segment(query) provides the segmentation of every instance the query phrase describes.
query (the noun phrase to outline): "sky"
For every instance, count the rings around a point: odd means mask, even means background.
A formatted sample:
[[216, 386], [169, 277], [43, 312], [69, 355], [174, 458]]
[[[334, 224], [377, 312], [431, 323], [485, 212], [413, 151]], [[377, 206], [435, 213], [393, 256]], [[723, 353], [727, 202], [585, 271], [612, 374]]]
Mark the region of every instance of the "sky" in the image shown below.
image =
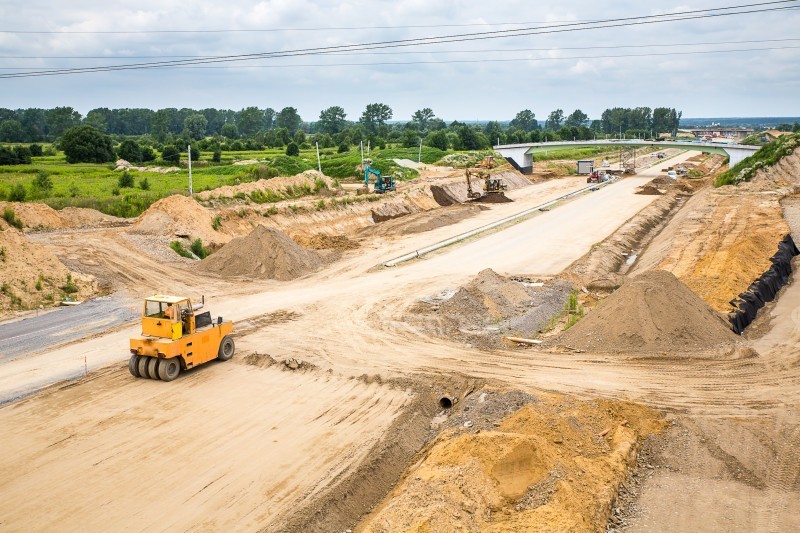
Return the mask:
[[[265, 1], [73, 0], [69, 2], [0, 0], [0, 74], [51, 68], [70, 68], [170, 60], [175, 56], [219, 56], [285, 51], [447, 35], [474, 37], [483, 32], [538, 28], [539, 34], [357, 52], [210, 64], [188, 67], [0, 79], [0, 108], [72, 106], [83, 114], [96, 107], [196, 108], [296, 107], [305, 121], [316, 121], [321, 110], [336, 105], [344, 108], [350, 120], [357, 120], [367, 103], [388, 103], [396, 120], [408, 120], [417, 109], [428, 107], [445, 120], [509, 120], [521, 109], [530, 109], [543, 121], [553, 109], [582, 110], [595, 119], [608, 107], [667, 106], [682, 110], [684, 117], [800, 116], [800, 9], [644, 25], [543, 34], [543, 28], [578, 22], [654, 15], [759, 3], [764, 0], [701, 0], [678, 4], [671, 1], [608, 1], [570, 0], [557, 2], [437, 0], [269, 0]], [[748, 9], [800, 6], [799, 1]]]

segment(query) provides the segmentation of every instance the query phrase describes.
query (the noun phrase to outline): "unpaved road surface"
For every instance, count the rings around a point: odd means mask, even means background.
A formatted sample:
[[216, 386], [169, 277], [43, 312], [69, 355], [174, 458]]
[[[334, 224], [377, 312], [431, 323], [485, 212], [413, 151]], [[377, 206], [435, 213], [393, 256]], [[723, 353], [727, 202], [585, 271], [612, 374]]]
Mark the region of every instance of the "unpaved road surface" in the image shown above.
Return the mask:
[[91, 376], [90, 380], [1, 408], [0, 427], [14, 429], [4, 432], [4, 453], [0, 461], [3, 496], [0, 506], [0, 529], [9, 530], [251, 530], [260, 529], [291, 508], [292, 503], [359, 463], [410, 398], [406, 391], [317, 373], [299, 373], [235, 363], [212, 365], [185, 376], [178, 389], [162, 382], [133, 379], [118, 365]]
[[[82, 380], [0, 407], [0, 425], [10, 437], [0, 467], [5, 496], [0, 501], [0, 526], [13, 530], [79, 526], [177, 529], [267, 528], [359, 461], [410, 400], [407, 390], [347, 378], [364, 374], [388, 377], [462, 374], [522, 387], [573, 393], [585, 398], [610, 397], [639, 401], [697, 418], [760, 420], [769, 435], [786, 435], [778, 461], [769, 462], [755, 502], [766, 502], [765, 514], [743, 521], [753, 507], [728, 505], [735, 518], [727, 529], [714, 514], [702, 511], [746, 485], [739, 479], [719, 488], [711, 503], [700, 496], [711, 469], [684, 481], [693, 500], [645, 486], [653, 501], [662, 502], [642, 524], [664, 524], [664, 530], [738, 530], [736, 524], [766, 524], [766, 529], [787, 530], [798, 507], [795, 415], [800, 405], [799, 297], [785, 300], [792, 309], [775, 308], [794, 322], [781, 339], [765, 337], [759, 358], [685, 358], [543, 353], [535, 351], [483, 352], [455, 342], [434, 340], [409, 325], [403, 315], [416, 299], [456, 287], [485, 267], [516, 274], [555, 275], [656, 198], [633, 193], [647, 178], [630, 178], [494, 234], [395, 269], [374, 269], [381, 261], [482, 224], [478, 217], [501, 217], [582, 184], [574, 178], [569, 186], [519, 190], [519, 202], [503, 205], [446, 228], [365, 247], [326, 270], [294, 282], [251, 284], [250, 294], [214, 297], [207, 303], [212, 313], [250, 322], [236, 341], [240, 353], [267, 352], [277, 359], [295, 357], [319, 367], [304, 374], [245, 365], [240, 359], [193, 370], [171, 384], [132, 379], [122, 362], [133, 328], [0, 364], [0, 390], [6, 399], [67, 376], [86, 359], [90, 369], [106, 367]], [[671, 515], [679, 502], [693, 507], [694, 524]], [[767, 449], [755, 439], [749, 442], [750, 458]], [[48, 489], [47, 501], [32, 496]], [[676, 165], [683, 155], [664, 164]]]

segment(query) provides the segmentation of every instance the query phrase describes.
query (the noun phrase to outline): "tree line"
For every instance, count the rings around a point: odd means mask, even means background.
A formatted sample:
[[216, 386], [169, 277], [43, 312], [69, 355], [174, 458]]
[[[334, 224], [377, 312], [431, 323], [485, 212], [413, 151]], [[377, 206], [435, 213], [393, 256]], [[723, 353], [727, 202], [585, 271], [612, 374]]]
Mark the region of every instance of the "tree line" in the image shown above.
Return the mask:
[[428, 108], [417, 110], [408, 122], [392, 121], [394, 114], [390, 106], [383, 103], [370, 103], [356, 120], [350, 120], [343, 107], [333, 106], [321, 111], [317, 120], [305, 122], [294, 107], [285, 107], [279, 111], [269, 108], [248, 107], [239, 111], [211, 109], [93, 109], [84, 116], [71, 107], [16, 109], [0, 108], [0, 142], [15, 143], [63, 142], [64, 137], [85, 147], [87, 138], [99, 146], [92, 157], [79, 153], [70, 159], [77, 161], [108, 161], [116, 155], [126, 155], [137, 162], [154, 160], [160, 151], [165, 161], [177, 160], [177, 154], [190, 143], [199, 150], [221, 151], [256, 150], [268, 147], [287, 147], [287, 153], [318, 143], [321, 148], [337, 147], [341, 153], [362, 142], [378, 147], [391, 143], [412, 147], [422, 144], [444, 150], [481, 150], [499, 144], [604, 138], [620, 135], [642, 137], [676, 131], [682, 114], [672, 108], [608, 108], [598, 120], [590, 120], [587, 114], [578, 109], [567, 115], [560, 109], [554, 110], [541, 122], [530, 109], [521, 110], [511, 121], [491, 121], [481, 124], [453, 121], [448, 124]]

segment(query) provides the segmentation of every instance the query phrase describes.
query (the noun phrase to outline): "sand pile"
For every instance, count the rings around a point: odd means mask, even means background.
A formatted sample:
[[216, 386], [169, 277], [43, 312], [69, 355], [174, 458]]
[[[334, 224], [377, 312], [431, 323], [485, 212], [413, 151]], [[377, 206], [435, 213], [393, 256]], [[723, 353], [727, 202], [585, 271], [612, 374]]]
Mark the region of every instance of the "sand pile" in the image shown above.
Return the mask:
[[44, 203], [34, 202], [0, 202], [0, 213], [7, 208], [11, 208], [15, 213], [16, 218], [22, 222], [25, 229], [60, 229], [70, 227], [69, 221], [60, 215], [60, 213]]
[[326, 262], [319, 254], [301, 247], [286, 234], [278, 230], [258, 225], [248, 236], [235, 238], [215, 253], [202, 261], [197, 266], [198, 270], [216, 274], [225, 277], [241, 277], [261, 279], [274, 279], [284, 281], [292, 280], [317, 270]]
[[296, 237], [294, 240], [304, 247], [319, 250], [351, 250], [359, 247], [358, 243], [349, 239], [346, 235], [331, 235], [323, 233], [318, 233], [310, 237], [302, 236]]
[[223, 244], [230, 239], [226, 236], [214, 230], [212, 226], [212, 213], [191, 198], [181, 195], [175, 195], [159, 200], [153, 204], [139, 217], [130, 230], [131, 233], [149, 235], [192, 238], [201, 238], [205, 243], [215, 245]]
[[470, 282], [454, 292], [446, 291], [439, 295], [424, 299], [410, 308], [412, 312], [405, 318], [408, 322], [417, 325], [430, 334], [453, 340], [458, 340], [482, 349], [492, 349], [506, 346], [502, 336], [534, 337], [546, 328], [553, 318], [561, 313], [571, 291], [571, 284], [562, 280], [554, 280], [537, 284], [514, 280], [501, 276], [490, 269], [486, 269]]
[[647, 272], [629, 280], [618, 290], [598, 305], [596, 309], [562, 335], [557, 342], [564, 346], [588, 351], [609, 352], [677, 352], [710, 349], [735, 342], [738, 338], [724, 319], [670, 272], [658, 270]]
[[329, 190], [337, 186], [333, 180], [315, 170], [309, 170], [294, 176], [282, 176], [255, 181], [232, 186], [223, 186], [209, 191], [205, 191], [197, 194], [197, 198], [204, 201], [220, 198], [234, 198], [237, 194], [242, 193], [249, 196], [255, 192], [264, 192], [269, 190], [277, 194], [285, 194], [288, 190], [297, 191], [303, 188], [314, 190], [317, 186], [318, 181], [322, 181]]
[[[442, 206], [448, 206], [469, 201], [467, 194], [466, 177], [462, 177], [436, 183], [431, 186], [431, 193], [438, 204]], [[511, 191], [532, 185], [531, 181], [519, 173], [514, 171], [505, 171], [492, 174], [492, 179], [502, 179], [509, 191]], [[483, 180], [472, 177], [471, 184], [474, 192], [483, 192]]]
[[63, 296], [62, 287], [67, 286], [67, 276], [71, 275], [78, 292], [70, 295], [82, 299], [93, 294], [95, 287], [91, 278], [73, 274], [51, 253], [43, 246], [29, 241], [24, 234], [8, 226], [4, 220], [0, 219], [0, 298], [0, 317], [9, 311], [34, 308], [43, 305], [47, 306], [60, 301]]
[[639, 443], [647, 436], [662, 431], [663, 424], [655, 411], [632, 403], [600, 400], [586, 402], [559, 395], [533, 396], [519, 392], [486, 388], [465, 399], [462, 411], [456, 410], [444, 424], [445, 429], [390, 495], [357, 528], [370, 533], [389, 531], [482, 531], [509, 532], [558, 531], [587, 532], [604, 531], [620, 484], [625, 480], [630, 465], [635, 459]]
[[650, 184], [646, 184], [638, 189], [635, 194], [642, 195], [663, 195], [664, 193], [655, 186]]

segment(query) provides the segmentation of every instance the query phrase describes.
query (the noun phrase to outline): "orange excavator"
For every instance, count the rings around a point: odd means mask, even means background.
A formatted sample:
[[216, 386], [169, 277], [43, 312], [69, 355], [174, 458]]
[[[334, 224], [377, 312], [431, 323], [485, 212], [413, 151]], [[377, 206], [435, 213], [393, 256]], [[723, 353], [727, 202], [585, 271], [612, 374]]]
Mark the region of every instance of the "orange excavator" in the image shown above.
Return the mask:
[[[482, 161], [478, 163], [472, 168], [466, 168], [467, 193], [469, 198], [475, 200], [491, 194], [503, 194], [509, 187], [499, 178], [491, 178], [491, 171], [495, 166], [494, 160], [493, 156], [486, 156]], [[473, 175], [483, 180], [483, 193], [473, 190], [471, 180]]]

